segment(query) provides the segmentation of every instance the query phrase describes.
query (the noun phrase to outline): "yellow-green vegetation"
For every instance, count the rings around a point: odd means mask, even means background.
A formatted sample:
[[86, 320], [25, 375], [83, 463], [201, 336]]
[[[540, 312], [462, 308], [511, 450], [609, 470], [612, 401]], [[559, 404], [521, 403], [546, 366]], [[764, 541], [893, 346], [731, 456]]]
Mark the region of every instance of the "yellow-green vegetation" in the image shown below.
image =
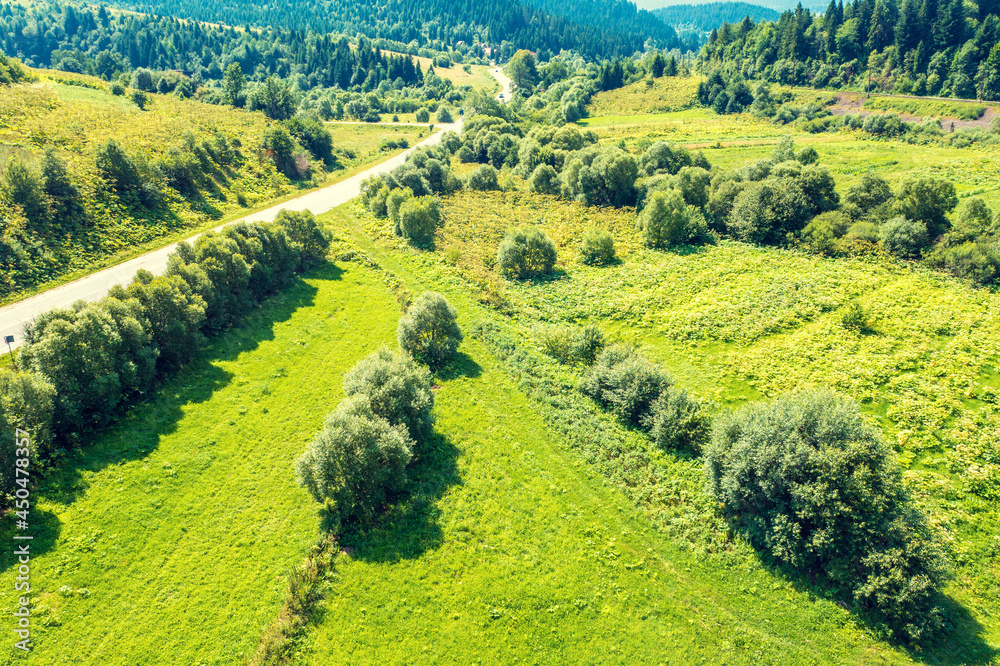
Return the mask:
[[[688, 252], [668, 253], [640, 249], [640, 235], [614, 212], [588, 210], [576, 203], [512, 194], [481, 194], [478, 206], [465, 197], [450, 197], [443, 208], [447, 221], [438, 250], [446, 260], [476, 266], [463, 255], [469, 247], [480, 247], [485, 258], [497, 243], [494, 225], [483, 221], [508, 219], [537, 224], [559, 244], [564, 275], [548, 281], [502, 283], [502, 299], [523, 324], [596, 324], [614, 336], [637, 344], [699, 396], [727, 406], [808, 386], [833, 388], [856, 398], [881, 426], [899, 454], [908, 485], [944, 536], [958, 577], [946, 591], [972, 614], [993, 642], [1000, 631], [991, 610], [999, 593], [995, 553], [1000, 522], [995, 502], [1000, 492], [1000, 465], [993, 446], [1000, 428], [996, 363], [1000, 357], [997, 294], [889, 260], [832, 259], [729, 242]], [[573, 250], [586, 229], [602, 221], [613, 230], [623, 263], [601, 269], [576, 264]], [[856, 303], [862, 305], [870, 326], [860, 332], [843, 327], [843, 313]], [[451, 229], [464, 230], [456, 239]]]
[[[239, 216], [287, 196], [349, 174], [396, 151], [382, 149], [386, 137], [415, 144], [427, 131], [412, 127], [330, 126], [335, 162], [326, 166], [314, 159], [306, 177], [291, 180], [277, 170], [264, 146], [275, 125], [261, 114], [164, 95], [151, 95], [144, 111], [125, 95], [113, 95], [100, 79], [79, 75], [35, 70], [40, 82], [6, 87], [0, 99], [0, 172], [14, 161], [26, 163], [30, 172], [40, 173], [46, 150], [64, 164], [83, 211], [66, 216], [68, 226], [56, 228], [16, 215], [13, 223], [5, 224], [4, 234], [23, 246], [43, 245], [48, 253], [43, 262], [34, 256], [6, 266], [0, 299], [10, 301], [44, 285], [50, 287], [75, 276]], [[163, 172], [182, 164], [192, 177], [188, 188], [158, 186], [160, 201], [154, 206], [141, 206], [119, 196], [101, 175], [94, 158], [108, 141], [114, 141], [126, 152], [144, 178], [163, 179]]]
[[953, 118], [964, 120], [974, 120], [980, 118], [988, 108], [998, 108], [997, 104], [986, 104], [974, 101], [909, 99], [900, 97], [874, 96], [865, 101], [863, 108], [867, 110], [880, 111], [891, 111], [923, 118], [930, 117]]
[[877, 139], [858, 130], [816, 134], [805, 132], [793, 125], [781, 125], [748, 113], [720, 115], [708, 109], [697, 108], [675, 113], [644, 116], [615, 115], [590, 117], [579, 122], [579, 126], [595, 131], [603, 142], [617, 144], [622, 141], [632, 151], [639, 152], [652, 143], [661, 140], [702, 151], [714, 167], [735, 168], [768, 156], [783, 136], [791, 136], [800, 148], [810, 144], [819, 151], [821, 162], [836, 178], [838, 191], [844, 192], [871, 169], [894, 185], [908, 178], [932, 176], [953, 181], [960, 198], [979, 196], [994, 209], [1000, 204], [1000, 182], [994, 176], [1000, 169], [1000, 156], [991, 146], [959, 148], [936, 145], [920, 146], [889, 139]]
[[665, 77], [655, 78], [647, 78], [618, 89], [601, 93], [593, 99], [590, 109], [591, 116], [623, 116], [656, 114], [684, 110], [696, 104], [696, 92], [702, 77]]
[[[254, 654], [261, 632], [282, 607], [288, 574], [322, 533], [314, 502], [295, 483], [292, 462], [341, 396], [341, 374], [368, 352], [393, 339], [398, 306], [377, 275], [354, 264], [340, 268], [328, 263], [267, 303], [240, 328], [217, 340], [150, 400], [73, 457], [35, 491], [39, 503], [32, 507], [33, 650], [24, 663], [240, 663]], [[9, 554], [2, 557], [4, 612], [13, 613], [15, 565]], [[9, 641], [1, 653], [8, 659], [15, 653]], [[4, 536], [10, 543], [11, 521], [5, 521]]]

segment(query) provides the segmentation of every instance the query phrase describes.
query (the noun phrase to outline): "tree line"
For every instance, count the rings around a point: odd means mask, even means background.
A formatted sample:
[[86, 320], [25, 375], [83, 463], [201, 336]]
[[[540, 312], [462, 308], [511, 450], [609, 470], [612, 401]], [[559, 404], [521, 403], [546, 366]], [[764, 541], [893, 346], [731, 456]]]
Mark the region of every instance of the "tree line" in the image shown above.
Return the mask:
[[633, 4], [614, 0], [591, 0], [569, 6], [564, 3], [544, 3], [515, 0], [499, 3], [486, 3], [474, 0], [398, 0], [355, 2], [348, 0], [294, 0], [275, 6], [240, 0], [223, 4], [194, 2], [189, 0], [132, 1], [123, 5], [137, 11], [240, 26], [269, 26], [301, 31], [359, 33], [398, 44], [441, 50], [458, 47], [470, 55], [482, 55], [471, 50], [474, 45], [487, 44], [499, 47], [509, 43], [504, 59], [520, 48], [558, 53], [563, 50], [578, 51], [591, 58], [627, 56], [643, 50], [646, 40], [651, 38], [663, 47], [672, 48], [679, 45], [675, 31], [645, 12], [637, 12]]
[[302, 79], [300, 88], [333, 87], [371, 91], [384, 81], [420, 86], [424, 78], [420, 66], [411, 56], [388, 54], [372, 48], [371, 42], [363, 37], [354, 49], [346, 37], [278, 27], [267, 29], [240, 29], [163, 17], [87, 8], [53, 3], [25, 5], [0, 3], [0, 47], [7, 55], [19, 58], [31, 66], [88, 74], [109, 80], [139, 68], [167, 72], [175, 69], [192, 78], [195, 88], [200, 81], [222, 81], [226, 68], [235, 62], [251, 80], [262, 81], [271, 76]]
[[865, 88], [909, 94], [1000, 100], [1000, 1], [986, 0], [975, 4], [952, 0], [832, 0], [824, 14], [815, 14], [801, 6], [782, 13], [778, 20], [755, 23], [749, 18], [714, 30], [700, 55], [704, 65], [784, 84], [839, 88]]

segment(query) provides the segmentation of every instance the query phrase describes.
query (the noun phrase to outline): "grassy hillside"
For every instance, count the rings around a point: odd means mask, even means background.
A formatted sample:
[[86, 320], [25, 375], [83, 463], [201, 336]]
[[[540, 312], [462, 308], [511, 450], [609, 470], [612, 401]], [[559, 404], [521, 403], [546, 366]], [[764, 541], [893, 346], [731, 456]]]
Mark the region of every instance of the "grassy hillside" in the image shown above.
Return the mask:
[[[35, 261], [34, 274], [21, 276], [13, 287], [0, 292], [0, 302], [19, 299], [34, 289], [47, 288], [71, 278], [234, 218], [302, 191], [350, 175], [363, 166], [394, 154], [379, 149], [384, 138], [403, 139], [414, 144], [425, 131], [415, 127], [386, 127], [366, 125], [335, 125], [330, 126], [337, 162], [328, 170], [317, 164], [307, 179], [291, 180], [277, 170], [263, 149], [265, 135], [274, 124], [261, 114], [152, 93], [146, 110], [141, 110], [126, 96], [113, 96], [99, 79], [73, 74], [32, 70], [41, 79], [36, 83], [6, 87], [0, 97], [0, 172], [16, 157], [38, 173], [47, 149], [65, 163], [71, 179], [79, 190], [86, 220], [69, 233], [35, 230], [22, 244], [41, 243], [47, 252], [44, 262]], [[230, 150], [226, 165], [208, 170], [197, 192], [184, 194], [162, 186], [163, 204], [151, 210], [122, 201], [102, 178], [95, 164], [96, 151], [110, 139], [118, 142], [142, 168], [154, 168], [158, 161], [192, 145], [216, 145], [221, 138]], [[19, 226], [12, 223], [0, 233], [11, 233]]]

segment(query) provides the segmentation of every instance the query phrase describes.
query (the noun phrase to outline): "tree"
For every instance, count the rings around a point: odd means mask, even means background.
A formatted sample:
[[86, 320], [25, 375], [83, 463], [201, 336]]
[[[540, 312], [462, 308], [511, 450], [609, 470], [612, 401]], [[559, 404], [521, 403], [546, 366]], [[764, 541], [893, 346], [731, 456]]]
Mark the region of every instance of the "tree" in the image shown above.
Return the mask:
[[672, 190], [653, 192], [638, 218], [638, 226], [642, 230], [644, 241], [647, 247], [659, 249], [671, 248], [686, 242], [698, 233], [694, 210], [686, 204], [680, 192]]
[[441, 219], [440, 209], [437, 199], [432, 196], [424, 196], [409, 199], [402, 203], [398, 213], [400, 234], [417, 247], [428, 247], [433, 245], [434, 235]]
[[73, 228], [84, 215], [84, 211], [79, 190], [72, 182], [65, 165], [50, 147], [46, 152], [43, 162], [42, 174], [45, 192], [48, 196], [51, 203], [52, 219], [64, 230]]
[[584, 233], [580, 251], [580, 262], [587, 265], [604, 266], [613, 263], [616, 259], [614, 239], [610, 232], [592, 227]]
[[523, 49], [516, 52], [509, 62], [507, 68], [514, 86], [515, 90], [522, 93], [526, 96], [530, 96], [534, 88], [538, 81], [538, 75], [535, 56], [529, 51]]
[[510, 230], [499, 246], [497, 262], [503, 275], [508, 278], [525, 279], [539, 277], [551, 272], [556, 260], [556, 246], [537, 226]]
[[442, 105], [438, 109], [436, 116], [437, 122], [442, 124], [455, 122], [447, 106]]
[[917, 220], [910, 220], [903, 216], [896, 216], [883, 224], [879, 231], [880, 241], [887, 251], [898, 256], [906, 258], [918, 257], [923, 249], [930, 244], [930, 239], [925, 222]]
[[46, 194], [42, 179], [21, 160], [15, 157], [8, 164], [4, 174], [3, 187], [7, 200], [13, 204], [20, 206], [32, 229], [41, 232], [46, 232], [50, 214], [49, 198]]
[[869, 171], [863, 175], [860, 182], [850, 187], [845, 198], [845, 203], [848, 204], [847, 211], [853, 218], [858, 219], [868, 217], [893, 198], [893, 194], [887, 181], [875, 173]]
[[802, 229], [812, 207], [807, 197], [793, 179], [770, 179], [749, 183], [735, 198], [731, 214], [727, 223], [727, 229], [739, 240], [754, 243], [777, 243], [783, 241], [789, 233], [795, 233]]
[[226, 69], [222, 85], [224, 97], [227, 103], [237, 107], [242, 107], [245, 102], [243, 95], [243, 89], [245, 85], [245, 78], [239, 63], [233, 62]]
[[132, 74], [131, 83], [131, 87], [138, 90], [148, 92], [152, 92], [154, 89], [152, 77], [152, 73], [147, 69], [140, 67], [135, 70]]
[[649, 71], [654, 78], [660, 78], [664, 73], [664, 69], [666, 64], [665, 60], [660, 52], [656, 52], [652, 59], [650, 60]]
[[670, 377], [656, 364], [635, 353], [632, 349], [615, 344], [603, 350], [578, 387], [581, 391], [615, 414], [624, 423], [635, 426], [647, 424], [652, 417], [653, 405], [664, 391], [669, 389], [672, 384]]
[[383, 346], [357, 363], [344, 377], [343, 384], [345, 396], [366, 395], [374, 415], [383, 418], [391, 424], [404, 426], [413, 440], [419, 445], [430, 437], [433, 431], [434, 419], [432, 412], [434, 399], [431, 389], [431, 375], [427, 369], [420, 366], [405, 352], [392, 351]]
[[295, 113], [296, 105], [291, 89], [287, 82], [272, 76], [268, 76], [263, 85], [258, 85], [252, 92], [248, 101], [250, 110], [262, 110], [265, 116], [274, 120], [287, 120]]
[[332, 239], [332, 233], [316, 220], [315, 216], [308, 210], [302, 211], [294, 211], [283, 209], [275, 217], [274, 224], [285, 233], [299, 257], [298, 270], [321, 264], [325, 259]]
[[923, 222], [931, 239], [935, 239], [949, 229], [950, 225], [947, 216], [959, 203], [953, 183], [947, 180], [932, 178], [908, 179], [901, 185], [896, 197], [895, 208], [896, 212], [910, 220]]
[[405, 315], [400, 319], [397, 329], [397, 339], [400, 347], [418, 361], [426, 364], [433, 370], [443, 368], [451, 361], [464, 337], [457, 322], [457, 310], [449, 304], [443, 295], [435, 292], [425, 292], [409, 307]]
[[[16, 489], [17, 469], [16, 458], [29, 458], [31, 465], [38, 465], [51, 453], [53, 446], [53, 435], [52, 426], [54, 411], [55, 389], [43, 374], [32, 372], [15, 372], [0, 368], [0, 507], [5, 508], [5, 499], [13, 495]], [[17, 449], [22, 447], [24, 440], [17, 433], [18, 429], [28, 432], [29, 452], [19, 454]]]
[[426, 108], [422, 107], [416, 111], [415, 118], [416, 122], [420, 123], [424, 123], [429, 122], [430, 118], [430, 113]]
[[560, 193], [560, 186], [558, 174], [554, 168], [547, 164], [539, 164], [531, 174], [529, 181], [529, 189], [533, 192], [541, 194], [556, 195]]
[[485, 191], [495, 190], [499, 189], [498, 180], [498, 172], [492, 165], [482, 165], [469, 174], [467, 181], [467, 187], [472, 190]]
[[801, 391], [769, 402], [753, 403], [716, 421], [705, 455], [704, 468], [709, 487], [733, 527], [747, 536], [751, 544], [774, 562], [812, 580], [823, 581], [836, 595], [853, 599], [858, 608], [885, 622], [900, 639], [919, 640], [928, 638], [944, 624], [937, 591], [945, 579], [944, 556], [924, 518], [917, 512], [906, 490], [894, 454], [875, 430], [862, 422], [857, 403], [828, 391]]
[[372, 521], [391, 494], [400, 491], [406, 482], [406, 467], [412, 459], [412, 442], [404, 426], [391, 424], [385, 419], [375, 414], [367, 395], [359, 394], [347, 398], [327, 417], [322, 428], [295, 463], [298, 480], [318, 502], [332, 502], [341, 520], [354, 518], [364, 523]]
[[272, 160], [276, 169], [290, 179], [297, 179], [300, 175], [295, 158], [295, 143], [287, 129], [279, 125], [268, 130], [264, 138], [264, 146]]

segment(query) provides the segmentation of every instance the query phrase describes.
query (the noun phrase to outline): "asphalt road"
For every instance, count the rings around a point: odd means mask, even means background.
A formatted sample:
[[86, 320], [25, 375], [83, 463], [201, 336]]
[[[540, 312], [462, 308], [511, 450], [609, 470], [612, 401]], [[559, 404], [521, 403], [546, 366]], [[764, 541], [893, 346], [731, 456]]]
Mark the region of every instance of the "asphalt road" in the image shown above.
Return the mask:
[[498, 82], [501, 86], [501, 93], [498, 94], [498, 99], [501, 99], [505, 103], [509, 103], [512, 96], [511, 79], [505, 75], [499, 67], [494, 67], [489, 70], [489, 72]]
[[[93, 301], [104, 297], [113, 286], [129, 284], [139, 269], [144, 269], [156, 275], [162, 274], [166, 268], [168, 255], [176, 248], [176, 243], [38, 294], [0, 309], [0, 350], [6, 351], [6, 345], [1, 343], [6, 335], [14, 335], [15, 341], [10, 348], [17, 348], [22, 343], [22, 327], [41, 313], [57, 307], [67, 307], [78, 300]], [[435, 125], [436, 132], [422, 142], [394, 157], [340, 182], [244, 217], [242, 221], [273, 221], [280, 210], [287, 209], [297, 211], [309, 210], [315, 214], [324, 213], [351, 200], [360, 194], [361, 183], [371, 176], [385, 173], [403, 164], [410, 153], [418, 147], [438, 144], [444, 131], [452, 130], [460, 132], [463, 121], [462, 117], [456, 123]], [[191, 243], [199, 234], [185, 240]]]

